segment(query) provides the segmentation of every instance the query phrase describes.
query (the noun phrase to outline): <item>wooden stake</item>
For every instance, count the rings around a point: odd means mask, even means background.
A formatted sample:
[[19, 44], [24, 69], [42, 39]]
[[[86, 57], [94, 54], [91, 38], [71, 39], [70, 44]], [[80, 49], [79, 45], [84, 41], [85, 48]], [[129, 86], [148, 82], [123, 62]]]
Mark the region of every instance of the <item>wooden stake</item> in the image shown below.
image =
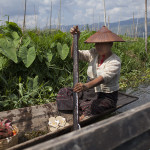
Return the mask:
[[133, 13], [133, 36], [135, 39], [135, 29], [134, 16], [134, 11]]
[[100, 15], [99, 18], [98, 27], [98, 31], [100, 28]]
[[119, 18], [118, 29], [117, 35], [121, 34], [120, 33], [120, 20]]
[[136, 31], [136, 39], [138, 36], [138, 18], [137, 18]]
[[94, 7], [93, 10], [93, 25], [92, 30], [94, 31], [95, 30], [94, 21]]
[[109, 15], [108, 18], [108, 30], [109, 28], [109, 23], [110, 19], [109, 21]]
[[[73, 35], [73, 86], [75, 86], [79, 81], [79, 68], [78, 61], [79, 63], [78, 44], [78, 35], [77, 33]], [[78, 107], [79, 103], [78, 105], [79, 96], [78, 98], [78, 93], [74, 92], [73, 93], [73, 102], [74, 106], [73, 117], [73, 129], [76, 130], [80, 128], [79, 121], [79, 109]], [[78, 29], [78, 26], [75, 28]]]
[[51, 0], [51, 4], [50, 15], [50, 33], [51, 31], [51, 25], [52, 13], [52, 2]]
[[105, 0], [103, 0], [104, 8], [104, 24], [106, 27], [106, 11], [105, 4]]
[[145, 0], [145, 50], [147, 54], [147, 0]]
[[61, 30], [61, 0], [60, 1], [60, 6], [59, 19], [59, 30]]
[[23, 32], [24, 32], [26, 24], [26, 6], [27, 0], [25, 0], [24, 9], [24, 15], [23, 28]]

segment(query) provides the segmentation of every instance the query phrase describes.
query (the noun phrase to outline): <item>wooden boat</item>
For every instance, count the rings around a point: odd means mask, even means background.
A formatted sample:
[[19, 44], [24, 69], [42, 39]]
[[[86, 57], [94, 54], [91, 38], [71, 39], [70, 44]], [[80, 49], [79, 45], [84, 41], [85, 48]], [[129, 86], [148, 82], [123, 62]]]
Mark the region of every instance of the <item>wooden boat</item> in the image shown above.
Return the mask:
[[[72, 113], [65, 112], [61, 112], [57, 110], [57, 106], [55, 102], [54, 102], [52, 103], [51, 103], [40, 105], [23, 108], [0, 112], [0, 116], [4, 117], [2, 118], [7, 118], [11, 120], [12, 120], [13, 124], [14, 124], [18, 127], [20, 132], [19, 135], [19, 141], [21, 143], [11, 148], [12, 149], [21, 149], [36, 145], [36, 144], [41, 143], [56, 137], [70, 132], [71, 130], [72, 132], [72, 125], [73, 121]], [[33, 139], [25, 142], [25, 133], [29, 132], [42, 130], [43, 131], [47, 131], [48, 127], [48, 119], [52, 116], [63, 116], [67, 121], [70, 125], [66, 127], [55, 132], [50, 132], [46, 134]], [[92, 123], [99, 121], [103, 117], [128, 104], [133, 102], [137, 100], [139, 98], [129, 95], [119, 92], [118, 100], [116, 109], [111, 109], [106, 111], [102, 114], [95, 116], [89, 118], [80, 122], [81, 127], [83, 127]]]
[[45, 141], [36, 145], [26, 148], [26, 150], [93, 150], [91, 149], [98, 150], [149, 150], [150, 148], [150, 102], [146, 104], [127, 111], [123, 113], [105, 120], [98, 122], [83, 128], [80, 130], [74, 131], [65, 135], [55, 138], [54, 139]]

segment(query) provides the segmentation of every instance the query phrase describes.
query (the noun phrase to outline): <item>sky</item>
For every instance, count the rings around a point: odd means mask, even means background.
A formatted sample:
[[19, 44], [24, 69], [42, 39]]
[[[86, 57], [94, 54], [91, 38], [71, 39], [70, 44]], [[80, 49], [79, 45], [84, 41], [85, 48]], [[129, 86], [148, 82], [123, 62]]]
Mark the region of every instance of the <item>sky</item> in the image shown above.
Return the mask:
[[[61, 0], [62, 7], [61, 8], [61, 25], [72, 25], [89, 24], [101, 22], [104, 22], [104, 9], [103, 0]], [[26, 24], [27, 28], [34, 28], [37, 24], [37, 27], [43, 28], [44, 27], [49, 26], [51, 3], [51, 1], [52, 1], [52, 24], [58, 24], [58, 19], [60, 7], [60, 0], [32, 0], [27, 0], [27, 7]], [[144, 17], [145, 13], [145, 0], [105, 0], [106, 13], [107, 19], [108, 21], [108, 15], [109, 17], [109, 22], [116, 22], [124, 20], [131, 19], [133, 15], [133, 11], [134, 13], [135, 18], [137, 18]], [[13, 21], [17, 23], [18, 23], [21, 27], [23, 23], [24, 7], [24, 1], [26, 0], [0, 0], [0, 15], [1, 25], [6, 19], [7, 21], [7, 15], [9, 15], [10, 19], [10, 21]], [[150, 17], [150, 0], [147, 0], [148, 4], [148, 17]]]

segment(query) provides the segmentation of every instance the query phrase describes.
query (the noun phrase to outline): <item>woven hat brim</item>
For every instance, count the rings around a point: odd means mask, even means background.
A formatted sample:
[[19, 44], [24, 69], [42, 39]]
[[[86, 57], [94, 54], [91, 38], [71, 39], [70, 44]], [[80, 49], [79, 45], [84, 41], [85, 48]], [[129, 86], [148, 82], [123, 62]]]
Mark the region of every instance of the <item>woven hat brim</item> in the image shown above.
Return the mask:
[[101, 29], [94, 34], [89, 37], [86, 41], [83, 42], [88, 43], [98, 43], [113, 42], [125, 42], [122, 38], [117, 35], [109, 30], [105, 27], [102, 27]]

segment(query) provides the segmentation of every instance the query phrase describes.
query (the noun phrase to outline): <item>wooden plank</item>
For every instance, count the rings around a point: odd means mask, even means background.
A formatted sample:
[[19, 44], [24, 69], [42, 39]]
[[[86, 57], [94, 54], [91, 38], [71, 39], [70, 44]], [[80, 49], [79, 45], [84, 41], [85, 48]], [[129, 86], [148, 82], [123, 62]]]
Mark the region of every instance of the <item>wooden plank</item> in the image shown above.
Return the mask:
[[[77, 131], [72, 132], [63, 136], [56, 138], [52, 140], [41, 143], [26, 149], [27, 150], [36, 150], [40, 149], [45, 150], [49, 149], [50, 150], [65, 150], [69, 149], [78, 150], [86, 150], [90, 149], [99, 150], [99, 149], [106, 150], [112, 150], [116, 148], [118, 149], [115, 150], [122, 150], [117, 147], [121, 147], [121, 145], [123, 145], [129, 148], [128, 150], [143, 150], [145, 149], [145, 145], [146, 143], [146, 148], [150, 148], [150, 140], [148, 139], [150, 131], [150, 103], [141, 106], [130, 110], [121, 114], [88, 126]], [[143, 138], [141, 137], [145, 137], [145, 144], [139, 143], [137, 141], [137, 145], [138, 146], [134, 147], [136, 145], [131, 142], [133, 140]], [[130, 142], [130, 146], [125, 144], [129, 144]], [[147, 133], [144, 135], [142, 134]]]

